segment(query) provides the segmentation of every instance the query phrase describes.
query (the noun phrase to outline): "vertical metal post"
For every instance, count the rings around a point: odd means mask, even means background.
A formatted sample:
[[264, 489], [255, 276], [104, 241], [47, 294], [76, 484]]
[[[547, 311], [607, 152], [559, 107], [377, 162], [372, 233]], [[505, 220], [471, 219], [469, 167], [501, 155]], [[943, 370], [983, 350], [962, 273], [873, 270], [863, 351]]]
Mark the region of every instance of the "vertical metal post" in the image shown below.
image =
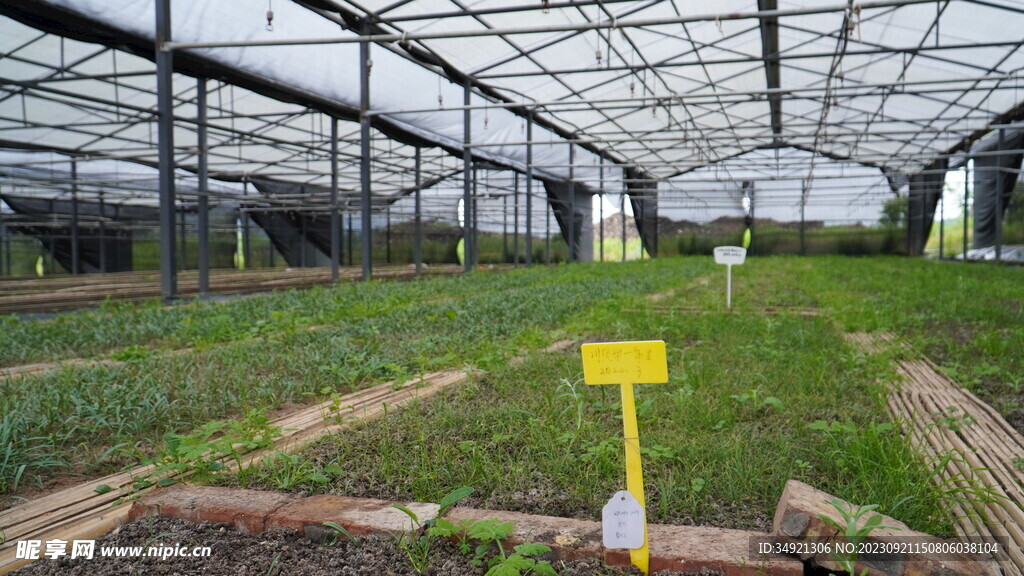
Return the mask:
[[161, 294], [167, 300], [175, 299], [178, 295], [175, 247], [175, 188], [174, 177], [175, 165], [173, 135], [174, 124], [173, 113], [173, 67], [172, 52], [164, 49], [164, 44], [172, 40], [171, 17], [171, 0], [155, 0], [156, 11], [155, 52], [156, 56], [157, 82], [159, 191], [160, 207], [160, 254]]
[[352, 218], [352, 211], [348, 210], [347, 212], [348, 220], [348, 265], [352, 266], [354, 262], [354, 251], [353, 246], [354, 238], [354, 234]]
[[[8, 254], [7, 249], [9, 241], [6, 228], [4, 224], [4, 214], [2, 206], [0, 206], [0, 275], [3, 275], [7, 269], [6, 260]], [[4, 204], [0, 200], [0, 205]]]
[[472, 192], [471, 215], [471, 242], [470, 244], [472, 257], [471, 261], [474, 266], [479, 265], [478, 222], [479, 215], [478, 208], [478, 202], [479, 192], [478, 187], [479, 183], [478, 176], [478, 169], [475, 165], [471, 171], [472, 175]]
[[1005, 129], [1000, 127], [998, 146], [999, 154], [997, 164], [997, 180], [996, 203], [996, 231], [995, 262], [1001, 262], [1003, 222], [1003, 195], [1004, 189], [1003, 156]]
[[569, 168], [568, 191], [569, 200], [568, 221], [568, 232], [569, 262], [577, 262], [577, 242], [575, 226], [576, 207], [575, 194], [574, 166], [575, 158], [575, 144], [569, 143]]
[[[369, 42], [360, 42], [360, 129], [361, 151], [360, 168], [361, 190], [361, 240], [362, 278], [364, 282], [372, 279], [372, 220], [371, 216], [372, 204], [371, 176], [370, 171], [371, 153], [369, 108], [370, 104], [370, 47]], [[362, 34], [366, 35], [369, 31], [364, 24]]]
[[526, 170], [526, 235], [525, 239], [526, 261], [526, 267], [532, 266], [533, 233], [532, 224], [532, 198], [533, 176], [533, 145], [532, 141], [533, 113], [531, 109], [527, 114], [526, 123], [527, 146], [526, 153], [526, 161], [527, 165]]
[[968, 169], [968, 159], [965, 159], [963, 170], [964, 170], [964, 192], [963, 215], [963, 238], [962, 257], [965, 262], [967, 261], [968, 245], [968, 232], [969, 228], [968, 224], [969, 216], [968, 210], [969, 202], [969, 181], [970, 175]]
[[509, 258], [508, 247], [508, 240], [507, 225], [508, 213], [507, 202], [508, 196], [506, 195], [502, 195], [503, 217], [502, 250], [502, 255], [503, 263], [507, 263]]
[[106, 273], [108, 270], [107, 264], [106, 241], [105, 216], [105, 200], [103, 191], [99, 191], [98, 196], [98, 209], [99, 217], [98, 221], [99, 235], [99, 239], [98, 243], [99, 249], [99, 268], [101, 273]]
[[390, 204], [385, 207], [386, 227], [386, 263], [390, 265], [392, 263], [391, 252], [392, 227], [391, 226], [391, 206]]
[[[799, 236], [800, 240], [800, 255], [806, 255], [805, 238], [805, 212], [807, 189], [807, 184], [805, 179], [801, 183], [802, 192], [800, 206], [800, 232]], [[909, 217], [909, 211], [908, 213], [908, 219]]]
[[552, 209], [550, 199], [546, 204], [546, 210], [545, 214], [546, 220], [546, 228], [545, 235], [546, 239], [545, 250], [545, 264], [551, 265], [551, 225], [550, 218]]
[[626, 246], [627, 242], [626, 223], [627, 221], [625, 212], [626, 194], [624, 189], [620, 195], [621, 234], [621, 262], [626, 262]]
[[513, 196], [514, 200], [513, 217], [514, 222], [513, 227], [513, 263], [514, 267], [518, 267], [519, 261], [519, 231], [518, 227], [519, 219], [519, 173], [514, 171], [514, 177]]
[[940, 192], [940, 216], [939, 239], [939, 258], [941, 261], [944, 257], [944, 197]]
[[338, 149], [338, 119], [331, 116], [330, 135], [331, 139], [330, 148], [330, 254], [331, 283], [337, 283], [339, 279], [340, 241], [341, 237], [339, 227], [338, 200], [338, 169], [337, 165]]
[[420, 276], [422, 265], [422, 243], [423, 237], [422, 222], [421, 185], [422, 187], [421, 172], [421, 148], [416, 146], [415, 153], [415, 164], [414, 175], [415, 179], [414, 230], [414, 252], [415, 272], [416, 276]]
[[600, 157], [599, 178], [599, 192], [598, 196], [599, 208], [599, 258], [602, 263], [604, 260], [604, 224], [603, 207], [604, 185], [604, 157]]
[[[249, 210], [243, 210], [241, 215], [242, 219], [242, 232], [244, 269], [250, 269], [255, 268], [251, 258], [250, 239], [250, 215]], [[243, 179], [243, 196], [248, 196], [248, 190], [249, 182], [247, 176]], [[305, 240], [305, 233], [303, 232], [303, 240]]]
[[463, 216], [464, 227], [463, 234], [464, 258], [464, 270], [469, 273], [472, 269], [472, 259], [471, 213], [472, 209], [471, 202], [471, 161], [471, 112], [469, 108], [471, 99], [471, 92], [469, 80], [465, 81], [464, 88], [464, 104], [466, 108], [463, 113], [464, 130], [463, 149], [463, 171], [464, 175]]
[[205, 78], [198, 78], [197, 83], [197, 108], [198, 124], [197, 128], [198, 150], [197, 163], [198, 193], [198, 287], [200, 296], [206, 296], [209, 292], [209, 202], [208, 179], [208, 141], [207, 118], [207, 90]]
[[181, 205], [178, 211], [179, 231], [180, 251], [181, 249], [180, 261], [180, 265], [179, 269], [184, 270], [188, 268], [187, 263], [186, 234], [186, 215], [185, 206]]
[[79, 245], [79, 211], [77, 191], [78, 187], [77, 168], [77, 160], [71, 159], [71, 202], [72, 206], [71, 215], [72, 217], [70, 235], [72, 263], [71, 270], [71, 274], [79, 274], [81, 271]]

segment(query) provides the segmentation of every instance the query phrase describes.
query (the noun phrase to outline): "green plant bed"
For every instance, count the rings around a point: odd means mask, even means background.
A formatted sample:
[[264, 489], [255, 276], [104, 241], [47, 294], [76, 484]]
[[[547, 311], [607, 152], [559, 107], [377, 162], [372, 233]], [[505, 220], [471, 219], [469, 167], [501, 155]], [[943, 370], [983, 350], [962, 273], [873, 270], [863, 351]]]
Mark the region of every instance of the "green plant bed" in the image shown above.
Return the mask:
[[[208, 421], [237, 416], [247, 411], [273, 409], [284, 404], [317, 401], [327, 396], [391, 380], [404, 380], [419, 373], [471, 365], [489, 370], [502, 365], [520, 349], [547, 346], [571, 317], [603, 305], [611, 298], [637, 299], [709, 270], [708, 263], [662, 261], [606, 269], [595, 265], [430, 279], [422, 282], [357, 284], [278, 293], [217, 304], [207, 302], [169, 308], [150, 305], [109, 307], [102, 311], [73, 313], [40, 323], [8, 318], [0, 347], [12, 358], [41, 358], [29, 345], [35, 342], [58, 358], [105, 350], [126, 363], [119, 366], [67, 367], [55, 373], [0, 381], [0, 439], [8, 439], [0, 456], [0, 494], [69, 470], [90, 475], [126, 465], [159, 450], [167, 433], [186, 433]], [[163, 355], [164, 348], [196, 346], [189, 354]]]
[[[659, 312], [610, 315], [611, 304], [579, 318], [573, 328], [591, 327], [588, 340], [664, 339], [668, 343], [670, 383], [636, 387], [650, 522], [707, 524], [731, 528], [767, 529], [787, 478], [799, 478], [848, 500], [881, 504], [881, 510], [923, 531], [949, 534], [948, 497], [931, 484], [932, 469], [912, 453], [887, 420], [878, 383], [895, 377], [885, 358], [867, 358], [850, 347], [827, 320], [790, 316], [770, 317], [747, 314], [666, 315]], [[473, 485], [480, 506], [562, 516], [597, 519], [608, 497], [624, 486], [619, 392], [613, 387], [583, 385], [578, 350], [566, 354], [536, 355], [522, 366], [493, 369], [486, 378], [318, 443], [300, 456], [309, 467], [336, 471], [330, 481], [290, 487], [294, 490], [433, 502], [456, 485]], [[282, 489], [273, 479], [278, 467], [270, 465], [249, 473], [249, 486]]]

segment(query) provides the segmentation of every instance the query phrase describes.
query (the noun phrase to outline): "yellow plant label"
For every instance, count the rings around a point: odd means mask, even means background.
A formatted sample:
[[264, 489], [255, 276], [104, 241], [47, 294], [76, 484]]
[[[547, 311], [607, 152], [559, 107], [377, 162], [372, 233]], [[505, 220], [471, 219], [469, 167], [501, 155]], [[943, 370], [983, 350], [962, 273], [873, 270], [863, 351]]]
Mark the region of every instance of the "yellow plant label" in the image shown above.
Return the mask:
[[643, 384], [664, 383], [668, 381], [666, 350], [664, 341], [636, 341], [632, 342], [597, 343], [583, 344], [581, 348], [585, 382], [590, 385], [619, 384]]

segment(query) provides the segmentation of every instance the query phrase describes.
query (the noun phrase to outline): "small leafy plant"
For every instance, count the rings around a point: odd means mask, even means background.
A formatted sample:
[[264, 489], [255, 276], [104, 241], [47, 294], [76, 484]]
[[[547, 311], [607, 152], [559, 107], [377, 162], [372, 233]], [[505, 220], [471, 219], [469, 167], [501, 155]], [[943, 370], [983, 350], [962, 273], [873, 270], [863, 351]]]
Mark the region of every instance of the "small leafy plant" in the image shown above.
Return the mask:
[[[820, 519], [838, 530], [855, 549], [875, 530], [880, 529], [900, 530], [900, 527], [883, 525], [883, 516], [877, 513], [870, 517], [859, 526], [861, 519], [867, 514], [873, 512], [879, 508], [877, 504], [847, 507], [842, 500], [836, 498], [828, 501], [842, 518], [842, 523], [824, 514], [819, 514]], [[840, 568], [852, 576], [857, 576], [855, 569], [857, 553], [851, 553], [833, 554], [834, 559], [839, 563]], [[867, 576], [869, 569], [865, 567], [859, 576]]]
[[133, 478], [131, 492], [137, 492], [154, 485], [166, 486], [179, 482], [178, 477], [185, 476], [195, 482], [205, 482], [230, 469], [223, 460], [233, 461], [238, 469], [238, 478], [244, 488], [247, 484], [248, 475], [242, 461], [244, 454], [256, 450], [270, 447], [281, 434], [281, 429], [270, 424], [269, 419], [260, 411], [252, 411], [240, 420], [224, 420], [208, 422], [187, 435], [169, 434], [165, 437], [165, 449], [155, 457], [143, 463], [154, 466], [148, 474]]
[[774, 396], [765, 396], [763, 391], [758, 388], [754, 388], [740, 394], [729, 395], [732, 399], [742, 406], [748, 405], [752, 406], [755, 410], [759, 410], [770, 407], [776, 410], [782, 410], [783, 404], [781, 400]]
[[[556, 576], [555, 572], [548, 561], [535, 560], [534, 556], [550, 552], [550, 548], [541, 544], [526, 542], [513, 546], [511, 553], [506, 552], [504, 543], [515, 530], [514, 525], [510, 522], [493, 519], [474, 521], [463, 521], [458, 525], [439, 517], [437, 524], [430, 529], [438, 536], [458, 538], [460, 550], [467, 556], [472, 548], [469, 544], [469, 540], [475, 540], [479, 544], [473, 549], [474, 555], [471, 564], [478, 567], [486, 564], [489, 568], [484, 576], [525, 576], [532, 574], [547, 576]], [[494, 545], [498, 553], [487, 560], [488, 553]]]
[[[401, 530], [393, 534], [395, 538], [397, 547], [406, 554], [412, 568], [418, 574], [422, 574], [429, 565], [434, 553], [434, 545], [436, 538], [445, 536], [441, 532], [434, 530], [437, 520], [433, 519], [421, 523], [417, 514], [407, 507], [399, 504], [394, 504], [393, 507], [406, 514], [412, 521], [412, 531]], [[440, 500], [437, 516], [438, 520], [452, 506], [461, 500], [469, 496], [475, 490], [471, 487], [461, 487], [452, 491]]]

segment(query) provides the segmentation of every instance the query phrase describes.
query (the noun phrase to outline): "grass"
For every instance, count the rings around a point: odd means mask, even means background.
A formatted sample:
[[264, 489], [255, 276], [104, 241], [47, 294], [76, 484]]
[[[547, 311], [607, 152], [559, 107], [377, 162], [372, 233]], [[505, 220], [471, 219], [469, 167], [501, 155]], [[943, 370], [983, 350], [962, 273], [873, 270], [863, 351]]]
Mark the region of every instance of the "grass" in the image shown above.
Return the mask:
[[[672, 297], [658, 301], [656, 310], [646, 300], [612, 299], [565, 324], [568, 334], [587, 341], [660, 338], [668, 342], [671, 383], [636, 387], [651, 522], [701, 523], [738, 528], [766, 528], [786, 480], [795, 477], [850, 501], [872, 505], [919, 530], [946, 535], [952, 529], [945, 511], [956, 496], [932, 485], [931, 476], [944, 462], [922, 462], [902, 441], [883, 406], [884, 383], [895, 379], [888, 356], [866, 356], [844, 341], [841, 328], [829, 319], [789, 315], [767, 316], [754, 310], [762, 306], [817, 306], [844, 319], [854, 318], [872, 304], [868, 301], [852, 311], [829, 306], [846, 284], [829, 281], [834, 267], [872, 265], [870, 260], [777, 258], [748, 261], [749, 266], [734, 268], [738, 314], [724, 313], [724, 270], [714, 270], [704, 281], [680, 280]], [[326, 467], [341, 471], [328, 483], [293, 486], [296, 490], [431, 501], [457, 485], [476, 486], [481, 506], [595, 519], [608, 496], [623, 486], [621, 431], [617, 389], [583, 385], [578, 351], [570, 354], [533, 356], [525, 366], [493, 368], [484, 379], [322, 442], [302, 455], [315, 470]], [[672, 306], [699, 305], [707, 314], [671, 313]], [[249, 475], [257, 486], [273, 467]], [[877, 265], [904, 263], [913, 271], [916, 261], [890, 259]], [[264, 479], [261, 485], [276, 489], [272, 480]]]
[[[246, 483], [269, 488], [434, 501], [458, 486], [475, 486], [475, 505], [594, 519], [609, 496], [623, 486], [621, 431], [617, 390], [583, 385], [579, 353], [531, 354], [525, 364], [510, 367], [507, 361], [519, 348], [536, 349], [566, 335], [581, 341], [664, 339], [668, 344], [671, 382], [636, 387], [651, 521], [705, 524], [741, 528], [765, 528], [786, 480], [795, 477], [852, 502], [872, 505], [919, 530], [948, 535], [950, 498], [930, 481], [938, 462], [921, 462], [902, 441], [884, 409], [881, 384], [895, 379], [889, 356], [866, 356], [844, 341], [843, 331], [894, 331], [965, 384], [983, 391], [998, 383], [1007, 392], [1020, 383], [1023, 335], [1019, 293], [1021, 269], [890, 258], [792, 257], [753, 258], [733, 269], [734, 311], [725, 311], [725, 269], [701, 258], [669, 258], [610, 265], [578, 265], [404, 283], [372, 283], [278, 293], [216, 305], [205, 303], [174, 307], [120, 306], [38, 322], [7, 320], [18, 343], [4, 337], [0, 349], [8, 360], [32, 355], [25, 342], [49, 342], [55, 354], [106, 353], [130, 361], [119, 367], [67, 368], [55, 374], [0, 383], [6, 402], [0, 409], [10, 457], [0, 456], [6, 487], [58, 473], [65, 467], [80, 471], [107, 469], [160, 449], [164, 434], [189, 431], [208, 421], [355, 388], [424, 371], [471, 364], [487, 371], [480, 379], [323, 441], [300, 455], [271, 459], [247, 473]], [[817, 307], [819, 317], [762, 313], [764, 307]], [[181, 345], [198, 346], [194, 353], [170, 357], [158, 352]]]
[[[15, 452], [0, 469], [6, 493], [18, 481], [39, 481], [67, 469], [90, 474], [128, 464], [159, 449], [167, 433], [186, 432], [207, 421], [311, 399], [424, 372], [470, 364], [487, 369], [502, 365], [517, 349], [548, 345], [567, 319], [603, 302], [609, 293], [637, 296], [665, 288], [674, 278], [644, 271], [675, 265], [666, 261], [605, 270], [592, 266], [566, 267], [554, 273], [539, 269], [402, 283], [370, 283], [278, 293], [217, 304], [202, 303], [166, 308], [153, 305], [110, 307], [102, 311], [76, 313], [36, 322], [7, 318], [1, 348], [9, 358], [46, 358], [30, 344], [36, 343], [60, 358], [104, 351], [127, 362], [119, 366], [68, 367], [51, 374], [0, 381], [0, 415]], [[170, 356], [158, 353], [165, 348], [196, 346], [190, 354]], [[681, 274], [693, 276], [706, 270], [708, 265], [694, 261]]]

